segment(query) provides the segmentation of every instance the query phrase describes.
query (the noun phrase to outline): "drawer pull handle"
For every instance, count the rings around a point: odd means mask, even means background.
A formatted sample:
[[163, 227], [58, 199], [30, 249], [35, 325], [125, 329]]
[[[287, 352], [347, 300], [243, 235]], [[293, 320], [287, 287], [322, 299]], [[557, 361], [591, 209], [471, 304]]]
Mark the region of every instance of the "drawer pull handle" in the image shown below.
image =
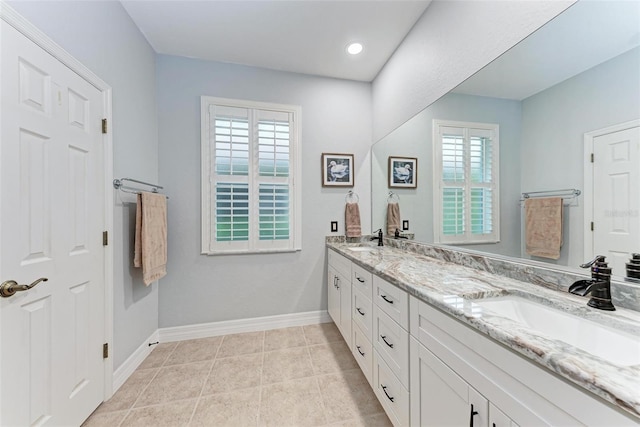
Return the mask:
[[386, 295], [381, 295], [381, 298], [388, 303], [392, 304], [394, 303], [393, 300], [390, 300], [386, 298]]
[[471, 405], [470, 410], [470, 427], [473, 427], [474, 425], [474, 416], [478, 414], [478, 412], [476, 411], [474, 411], [474, 407], [472, 403]]
[[365, 313], [360, 310], [360, 308], [356, 308], [357, 311], [360, 315], [365, 316]]
[[387, 397], [391, 402], [394, 402], [395, 398], [390, 396], [387, 392], [386, 389], [387, 387], [381, 384], [383, 391]]
[[394, 346], [393, 344], [388, 342], [385, 338], [386, 338], [386, 336], [382, 336], [381, 334], [381, 339], [383, 340], [385, 344], [391, 348], [395, 347]]
[[361, 277], [356, 276], [356, 279], [361, 283], [365, 283], [365, 280], [360, 278]]
[[340, 284], [340, 278], [336, 276], [335, 279], [336, 279], [336, 283], [335, 285], [336, 289], [340, 289], [339, 282]]
[[365, 353], [360, 350], [361, 347], [360, 346], [356, 346], [358, 351], [362, 357], [363, 356], [365, 355]]

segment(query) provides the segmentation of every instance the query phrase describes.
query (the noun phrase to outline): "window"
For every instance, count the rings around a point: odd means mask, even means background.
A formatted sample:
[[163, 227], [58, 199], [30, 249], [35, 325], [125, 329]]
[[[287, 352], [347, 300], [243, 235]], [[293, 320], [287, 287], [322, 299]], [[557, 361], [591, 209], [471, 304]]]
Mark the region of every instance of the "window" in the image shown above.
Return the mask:
[[202, 202], [202, 253], [207, 254], [289, 251], [299, 250], [301, 233], [300, 218], [300, 155], [299, 142], [301, 109], [297, 106], [282, 105], [216, 98], [203, 96], [201, 100]]
[[433, 120], [434, 160], [434, 239], [436, 243], [499, 243], [499, 126], [495, 124], [471, 123], [437, 120]]

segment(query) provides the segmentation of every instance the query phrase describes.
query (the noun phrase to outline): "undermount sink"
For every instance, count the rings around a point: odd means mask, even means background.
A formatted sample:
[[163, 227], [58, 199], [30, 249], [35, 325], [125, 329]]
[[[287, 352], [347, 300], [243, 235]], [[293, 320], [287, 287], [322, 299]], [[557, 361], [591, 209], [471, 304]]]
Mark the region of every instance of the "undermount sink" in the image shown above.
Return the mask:
[[372, 247], [364, 246], [359, 246], [355, 247], [347, 247], [346, 249], [351, 251], [358, 252], [373, 252], [377, 251], [377, 249]]
[[495, 314], [523, 324], [532, 329], [555, 339], [560, 340], [601, 358], [622, 366], [640, 365], [640, 338], [629, 333], [617, 330], [609, 326], [600, 324], [526, 298], [513, 295], [504, 296], [477, 300], [473, 303], [490, 313]]

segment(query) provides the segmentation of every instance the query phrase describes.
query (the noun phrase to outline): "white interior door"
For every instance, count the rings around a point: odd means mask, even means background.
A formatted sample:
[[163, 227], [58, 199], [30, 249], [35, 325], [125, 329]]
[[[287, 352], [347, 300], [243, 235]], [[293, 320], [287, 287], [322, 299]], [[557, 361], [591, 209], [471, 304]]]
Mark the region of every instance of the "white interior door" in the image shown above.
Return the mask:
[[625, 264], [633, 252], [640, 252], [640, 126], [598, 136], [593, 139], [593, 151], [594, 155], [593, 172], [593, 217], [594, 221], [593, 242], [594, 255], [600, 254], [606, 255], [615, 276], [625, 276]]
[[44, 277], [49, 280], [0, 301], [0, 426], [49, 425], [79, 425], [103, 401], [104, 381], [102, 350], [105, 335], [104, 310], [104, 250], [101, 237], [104, 226], [104, 189], [101, 123], [103, 108], [101, 92], [10, 26], [3, 23], [1, 31], [1, 67], [0, 212], [0, 281], [14, 280], [23, 285]]

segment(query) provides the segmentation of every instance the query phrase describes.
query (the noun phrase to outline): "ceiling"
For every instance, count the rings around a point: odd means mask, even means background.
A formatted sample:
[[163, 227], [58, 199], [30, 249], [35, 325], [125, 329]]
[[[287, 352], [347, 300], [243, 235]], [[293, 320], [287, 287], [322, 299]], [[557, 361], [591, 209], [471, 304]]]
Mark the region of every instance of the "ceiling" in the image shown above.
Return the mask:
[[640, 2], [620, 1], [579, 1], [535, 33], [527, 38], [454, 89], [452, 92], [475, 95], [518, 100], [522, 100], [640, 45]]
[[[140, 1], [121, 0], [123, 6], [157, 53], [239, 64], [299, 73], [371, 82], [428, 6], [431, 0], [411, 0], [345, 1], [311, 0], [281, 1], [276, 0]], [[364, 45], [363, 53], [355, 56], [348, 55], [345, 50], [347, 44], [356, 41]]]

